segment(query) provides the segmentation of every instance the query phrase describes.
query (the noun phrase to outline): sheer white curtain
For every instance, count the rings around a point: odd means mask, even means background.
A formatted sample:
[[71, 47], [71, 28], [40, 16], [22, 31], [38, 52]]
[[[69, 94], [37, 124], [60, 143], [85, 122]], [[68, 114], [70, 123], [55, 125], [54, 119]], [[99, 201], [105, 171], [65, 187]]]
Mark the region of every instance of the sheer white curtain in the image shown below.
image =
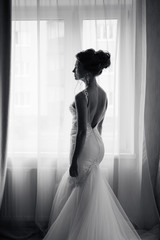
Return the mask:
[[[137, 11], [137, 0], [74, 0], [13, 0], [12, 5], [12, 69], [9, 126], [8, 145], [8, 182], [7, 186], [9, 194], [5, 193], [5, 198], [8, 198], [8, 205], [4, 211], [4, 215], [11, 218], [24, 219], [35, 219], [40, 222], [48, 220], [52, 202], [57, 185], [63, 173], [68, 166], [69, 162], [71, 115], [69, 111], [69, 105], [73, 102], [75, 94], [84, 88], [83, 84], [74, 80], [72, 72], [75, 62], [75, 54], [84, 49], [90, 48], [108, 50], [111, 54], [111, 65], [97, 80], [107, 93], [109, 102], [102, 134], [105, 146], [105, 156], [101, 167], [114, 191], [131, 220], [138, 225], [141, 219], [140, 208], [142, 172], [143, 122], [144, 110], [145, 84], [145, 1], [140, 1], [143, 11]], [[141, 51], [137, 52], [137, 42], [141, 43]], [[144, 59], [140, 58], [143, 53]]]

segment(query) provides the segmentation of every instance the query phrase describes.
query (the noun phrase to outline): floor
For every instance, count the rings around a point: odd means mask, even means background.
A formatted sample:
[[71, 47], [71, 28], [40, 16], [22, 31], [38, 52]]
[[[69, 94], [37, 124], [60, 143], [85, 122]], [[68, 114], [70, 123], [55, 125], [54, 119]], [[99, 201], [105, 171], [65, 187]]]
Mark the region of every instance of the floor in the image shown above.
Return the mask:
[[39, 229], [34, 223], [20, 223], [22, 224], [16, 223], [9, 223], [11, 222], [5, 223], [0, 222], [0, 240], [35, 240], [39, 240], [43, 239], [44, 233], [41, 231]]
[[139, 231], [139, 235], [140, 235], [142, 240], [160, 240], [160, 226], [158, 225], [156, 226], [152, 229], [149, 231]]
[[[10, 223], [6, 225], [0, 223], [0, 240], [42, 240], [44, 236], [44, 233], [37, 228], [35, 224], [30, 224], [27, 226], [24, 224], [20, 225], [10, 224]], [[142, 240], [160, 240], [160, 226], [157, 226], [152, 229], [153, 230], [147, 231], [139, 231], [139, 234]]]

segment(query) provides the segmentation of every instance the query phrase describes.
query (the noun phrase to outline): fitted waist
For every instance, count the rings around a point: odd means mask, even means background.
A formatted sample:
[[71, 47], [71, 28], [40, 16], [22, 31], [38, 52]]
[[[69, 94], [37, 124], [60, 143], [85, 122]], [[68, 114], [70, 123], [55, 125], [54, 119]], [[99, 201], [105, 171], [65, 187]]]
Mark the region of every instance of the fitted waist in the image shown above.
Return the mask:
[[[102, 141], [102, 138], [97, 128], [97, 126], [93, 128], [92, 128], [90, 124], [88, 124], [87, 127], [86, 137], [86, 141], [91, 137], [95, 138], [100, 141]], [[71, 143], [74, 144], [76, 143], [77, 133], [78, 130], [77, 127], [72, 127], [70, 135], [71, 139]]]
[[[100, 135], [99, 130], [98, 132], [97, 126], [93, 128], [92, 128], [90, 124], [88, 122], [87, 127], [87, 135], [93, 132], [97, 135]], [[71, 136], [74, 135], [72, 136], [77, 135], [78, 129], [77, 125], [75, 124], [73, 124], [71, 130]]]

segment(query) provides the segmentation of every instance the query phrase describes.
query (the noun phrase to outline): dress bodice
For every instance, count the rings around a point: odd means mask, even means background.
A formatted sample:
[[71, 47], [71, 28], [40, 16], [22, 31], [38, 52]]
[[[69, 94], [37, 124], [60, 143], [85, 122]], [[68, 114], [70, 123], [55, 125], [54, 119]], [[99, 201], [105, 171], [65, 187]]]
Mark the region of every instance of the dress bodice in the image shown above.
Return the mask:
[[72, 119], [72, 124], [76, 124], [77, 120], [76, 110], [73, 106], [72, 103], [69, 107], [69, 109], [71, 113], [73, 118]]
[[[69, 107], [69, 109], [73, 117], [72, 120], [72, 130], [77, 130], [77, 125], [78, 127], [77, 122], [77, 115], [75, 107], [73, 107], [72, 103]], [[87, 129], [92, 128], [89, 122], [87, 122]]]

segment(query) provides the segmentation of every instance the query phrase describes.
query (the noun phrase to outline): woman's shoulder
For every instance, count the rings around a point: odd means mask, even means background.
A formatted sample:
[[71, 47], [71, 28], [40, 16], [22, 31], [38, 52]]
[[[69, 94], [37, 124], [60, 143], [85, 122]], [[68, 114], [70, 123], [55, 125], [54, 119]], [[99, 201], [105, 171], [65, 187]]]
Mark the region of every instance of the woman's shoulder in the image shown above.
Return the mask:
[[75, 99], [76, 103], [77, 101], [82, 102], [86, 102], [86, 99], [88, 99], [88, 94], [86, 90], [84, 90], [75, 95]]
[[105, 109], [107, 109], [108, 103], [108, 99], [107, 94], [102, 87], [99, 86], [99, 88], [100, 92], [99, 92], [101, 96], [101, 100], [105, 105]]
[[87, 93], [86, 94], [86, 90], [84, 90], [80, 92], [75, 95], [75, 99], [79, 99], [84, 98], [84, 97]]
[[100, 86], [98, 86], [99, 90], [99, 95], [100, 95], [102, 100], [106, 102], [108, 102], [108, 99], [107, 94], [104, 89]]

